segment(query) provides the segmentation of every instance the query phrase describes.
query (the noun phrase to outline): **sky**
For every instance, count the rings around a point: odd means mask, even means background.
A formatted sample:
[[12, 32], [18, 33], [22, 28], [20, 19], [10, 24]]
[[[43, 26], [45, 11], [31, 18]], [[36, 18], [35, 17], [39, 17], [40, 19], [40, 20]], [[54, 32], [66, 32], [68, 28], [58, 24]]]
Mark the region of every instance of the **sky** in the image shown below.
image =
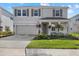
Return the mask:
[[[13, 11], [12, 7], [21, 6], [64, 6], [69, 7], [68, 12], [68, 18], [72, 17], [77, 14], [79, 14], [79, 3], [0, 3], [0, 7], [2, 7], [8, 11], [12, 13], [14, 13], [11, 11]], [[50, 12], [50, 11], [49, 10], [49, 12]]]

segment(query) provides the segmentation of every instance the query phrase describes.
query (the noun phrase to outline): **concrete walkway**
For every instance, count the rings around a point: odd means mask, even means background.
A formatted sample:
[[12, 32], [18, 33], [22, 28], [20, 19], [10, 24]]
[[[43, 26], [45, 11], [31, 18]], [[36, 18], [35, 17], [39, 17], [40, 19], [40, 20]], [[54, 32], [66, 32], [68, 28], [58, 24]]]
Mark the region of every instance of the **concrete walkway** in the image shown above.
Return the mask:
[[24, 56], [25, 54], [25, 46], [27, 46], [31, 41], [33, 37], [34, 36], [26, 36], [14, 35], [16, 36], [3, 37], [5, 38], [0, 38], [0, 56]]

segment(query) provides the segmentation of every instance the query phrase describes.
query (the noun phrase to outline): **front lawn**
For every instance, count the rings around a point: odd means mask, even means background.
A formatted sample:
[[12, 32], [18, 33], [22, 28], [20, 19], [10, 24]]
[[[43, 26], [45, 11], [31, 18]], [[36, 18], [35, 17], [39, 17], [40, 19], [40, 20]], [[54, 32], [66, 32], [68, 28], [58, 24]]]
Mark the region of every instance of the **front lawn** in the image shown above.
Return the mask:
[[79, 40], [75, 40], [65, 39], [60, 40], [62, 39], [52, 39], [50, 40], [32, 40], [32, 42], [26, 47], [29, 48], [45, 48], [50, 49], [48, 48], [53, 49], [66, 49], [64, 48], [69, 49], [75, 49], [79, 48]]

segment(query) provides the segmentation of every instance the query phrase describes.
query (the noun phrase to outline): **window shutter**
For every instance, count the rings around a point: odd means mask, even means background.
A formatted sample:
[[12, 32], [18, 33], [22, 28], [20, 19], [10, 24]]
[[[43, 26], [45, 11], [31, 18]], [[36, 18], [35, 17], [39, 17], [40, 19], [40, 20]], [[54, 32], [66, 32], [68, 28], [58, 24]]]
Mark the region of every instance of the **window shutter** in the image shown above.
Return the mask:
[[29, 9], [27, 9], [27, 16], [29, 16]]
[[60, 16], [62, 16], [62, 9], [60, 9]]
[[33, 8], [31, 11], [31, 16], [33, 16]]
[[39, 8], [39, 16], [41, 16], [41, 10]]
[[17, 10], [15, 8], [15, 12], [14, 10], [15, 13], [15, 16], [17, 16]]
[[55, 10], [53, 10], [53, 16], [55, 16]]

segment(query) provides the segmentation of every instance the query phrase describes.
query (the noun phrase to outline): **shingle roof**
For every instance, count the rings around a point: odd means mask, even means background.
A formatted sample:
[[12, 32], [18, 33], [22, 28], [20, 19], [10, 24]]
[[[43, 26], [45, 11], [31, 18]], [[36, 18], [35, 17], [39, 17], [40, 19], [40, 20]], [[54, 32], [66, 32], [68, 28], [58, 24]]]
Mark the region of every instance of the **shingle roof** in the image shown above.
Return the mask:
[[60, 20], [70, 20], [68, 18], [56, 17], [45, 17], [43, 18], [39, 18], [42, 20], [49, 20], [47, 19], [51, 20], [49, 19], [55, 20], [53, 19], [57, 20], [59, 19]]

